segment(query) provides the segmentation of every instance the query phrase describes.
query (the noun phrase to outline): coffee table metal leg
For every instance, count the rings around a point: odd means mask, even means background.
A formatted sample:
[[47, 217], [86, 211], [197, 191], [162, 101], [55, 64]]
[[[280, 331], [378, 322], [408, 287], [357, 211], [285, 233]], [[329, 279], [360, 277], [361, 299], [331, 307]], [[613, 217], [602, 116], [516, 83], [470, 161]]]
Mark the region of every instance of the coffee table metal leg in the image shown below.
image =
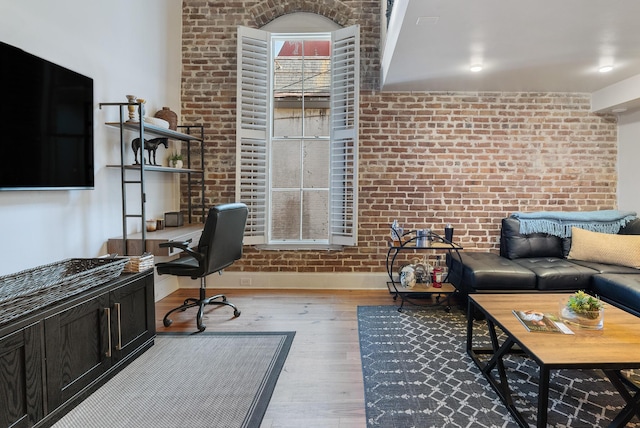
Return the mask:
[[487, 375], [497, 366], [502, 391], [505, 398], [510, 406], [513, 404], [511, 397], [511, 391], [509, 387], [505, 369], [503, 361], [503, 357], [511, 350], [515, 343], [508, 337], [502, 345], [500, 345], [497, 336], [494, 323], [487, 319], [487, 323], [494, 353], [493, 357], [487, 362], [484, 371], [486, 370]]
[[537, 423], [537, 427], [546, 427], [547, 421], [549, 386], [550, 370], [546, 366], [542, 365], [539, 368], [538, 402]]
[[474, 306], [472, 303], [471, 299], [469, 299], [467, 305], [467, 337], [466, 350], [469, 355], [472, 349], [473, 323], [474, 322], [473, 315], [473, 310]]
[[640, 389], [629, 382], [630, 387], [635, 391], [635, 395], [632, 396], [624, 383], [625, 378], [619, 370], [603, 370], [603, 371], [620, 394], [624, 399], [627, 404], [611, 423], [609, 427], [624, 427], [633, 417], [635, 413], [640, 418]]
[[[515, 344], [512, 338], [509, 337], [500, 345], [495, 328], [495, 324], [487, 317], [487, 324], [493, 349], [479, 348], [473, 348], [473, 317], [468, 317], [467, 332], [467, 352], [477, 366], [498, 395], [509, 411], [521, 427], [528, 427], [528, 424], [522, 415], [515, 406], [511, 390], [509, 386], [506, 371], [503, 362], [503, 357], [510, 352]], [[480, 359], [480, 354], [491, 355], [490, 359], [485, 362]], [[499, 381], [490, 373], [497, 367]], [[468, 309], [468, 314], [472, 314], [474, 308], [470, 301]]]

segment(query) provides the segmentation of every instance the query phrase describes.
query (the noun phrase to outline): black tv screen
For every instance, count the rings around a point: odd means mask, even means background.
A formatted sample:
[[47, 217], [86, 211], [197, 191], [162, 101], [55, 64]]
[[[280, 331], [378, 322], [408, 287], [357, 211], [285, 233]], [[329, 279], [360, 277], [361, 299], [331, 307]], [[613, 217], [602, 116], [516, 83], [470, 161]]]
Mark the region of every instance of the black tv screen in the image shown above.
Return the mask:
[[0, 176], [0, 190], [90, 189], [94, 187], [93, 79], [70, 70], [4, 43], [0, 42], [0, 117], [2, 141]]

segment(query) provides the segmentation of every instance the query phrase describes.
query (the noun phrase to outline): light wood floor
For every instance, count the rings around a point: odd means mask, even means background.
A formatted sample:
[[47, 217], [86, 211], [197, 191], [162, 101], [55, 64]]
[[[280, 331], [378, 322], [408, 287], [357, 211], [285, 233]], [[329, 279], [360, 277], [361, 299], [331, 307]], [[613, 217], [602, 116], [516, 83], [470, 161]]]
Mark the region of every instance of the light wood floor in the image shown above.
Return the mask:
[[[210, 295], [217, 292], [225, 292], [229, 301], [237, 305], [242, 312], [241, 317], [233, 318], [232, 308], [209, 306], [205, 311], [204, 323], [209, 331], [295, 331], [296, 335], [263, 421], [261, 428], [291, 427], [318, 428], [365, 428], [364, 392], [360, 359], [356, 308], [360, 305], [396, 305], [387, 290], [355, 291], [315, 290], [210, 290]], [[197, 331], [195, 320], [196, 308], [172, 314], [173, 324], [168, 328], [163, 327], [162, 318], [167, 311], [180, 305], [186, 297], [197, 297], [199, 289], [181, 289], [156, 303], [156, 320], [157, 331]]]

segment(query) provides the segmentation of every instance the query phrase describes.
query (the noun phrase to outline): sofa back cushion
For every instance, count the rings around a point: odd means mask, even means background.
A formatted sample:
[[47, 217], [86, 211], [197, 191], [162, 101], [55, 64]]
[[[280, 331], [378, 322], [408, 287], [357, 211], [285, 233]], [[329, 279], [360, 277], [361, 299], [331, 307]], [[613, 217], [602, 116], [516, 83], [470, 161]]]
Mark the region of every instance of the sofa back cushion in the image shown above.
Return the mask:
[[520, 233], [520, 221], [515, 218], [510, 217], [502, 219], [500, 247], [500, 255], [507, 258], [512, 259], [536, 257], [563, 257], [568, 253], [569, 243], [563, 243], [563, 239], [559, 237], [542, 233], [536, 233], [524, 235]]
[[594, 232], [574, 227], [572, 229], [572, 246], [568, 258], [586, 261], [624, 266], [640, 269], [640, 236], [636, 235], [609, 234], [605, 233]]
[[623, 228], [620, 229], [619, 234], [626, 235], [640, 235], [640, 218], [637, 218], [626, 224]]

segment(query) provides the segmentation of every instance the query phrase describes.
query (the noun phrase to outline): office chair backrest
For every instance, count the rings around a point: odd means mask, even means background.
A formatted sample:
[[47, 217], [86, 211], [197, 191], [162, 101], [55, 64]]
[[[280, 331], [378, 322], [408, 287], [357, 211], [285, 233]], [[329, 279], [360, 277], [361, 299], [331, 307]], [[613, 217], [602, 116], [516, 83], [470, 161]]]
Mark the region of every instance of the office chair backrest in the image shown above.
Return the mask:
[[243, 238], [248, 212], [247, 205], [240, 203], [227, 203], [210, 208], [203, 232], [198, 245], [198, 252], [206, 255], [206, 260], [205, 275], [219, 271], [230, 265], [235, 261], [241, 258], [243, 247]]

